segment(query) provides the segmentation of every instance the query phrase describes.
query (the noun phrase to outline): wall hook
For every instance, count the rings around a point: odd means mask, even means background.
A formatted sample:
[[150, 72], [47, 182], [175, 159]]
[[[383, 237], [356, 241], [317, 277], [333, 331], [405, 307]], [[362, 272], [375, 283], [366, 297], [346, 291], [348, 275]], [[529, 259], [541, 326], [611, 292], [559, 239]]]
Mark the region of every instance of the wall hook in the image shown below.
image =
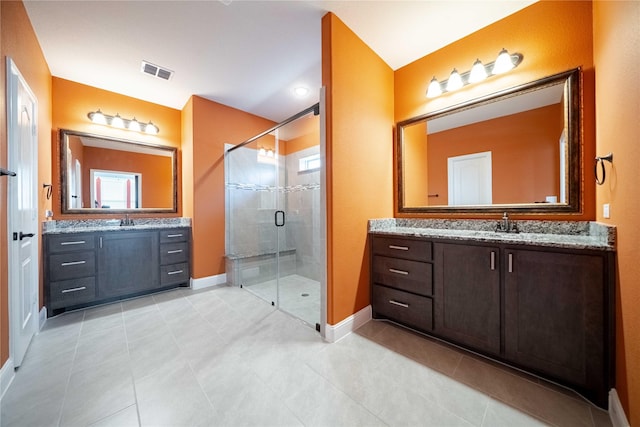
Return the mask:
[[[603, 185], [606, 179], [606, 173], [604, 163], [606, 161], [612, 164], [613, 162], [613, 155], [614, 154], [610, 153], [605, 156], [597, 156], [595, 159], [596, 162], [594, 168], [595, 180], [598, 185]], [[602, 176], [600, 180], [598, 173], [598, 165], [600, 165], [601, 173]]]
[[49, 200], [51, 199], [52, 195], [52, 184], [47, 184], [43, 183], [43, 188], [46, 189], [46, 199]]

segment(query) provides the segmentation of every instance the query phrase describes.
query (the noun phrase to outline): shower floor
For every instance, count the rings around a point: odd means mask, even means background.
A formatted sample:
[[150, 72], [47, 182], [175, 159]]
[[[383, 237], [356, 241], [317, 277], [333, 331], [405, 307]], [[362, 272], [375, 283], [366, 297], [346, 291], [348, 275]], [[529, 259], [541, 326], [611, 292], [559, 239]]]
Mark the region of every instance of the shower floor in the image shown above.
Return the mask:
[[[280, 278], [279, 283], [279, 308], [284, 311], [304, 321], [313, 327], [320, 322], [320, 282], [295, 274]], [[269, 302], [275, 302], [277, 281], [275, 279], [251, 285], [244, 285], [243, 287], [259, 297]]]

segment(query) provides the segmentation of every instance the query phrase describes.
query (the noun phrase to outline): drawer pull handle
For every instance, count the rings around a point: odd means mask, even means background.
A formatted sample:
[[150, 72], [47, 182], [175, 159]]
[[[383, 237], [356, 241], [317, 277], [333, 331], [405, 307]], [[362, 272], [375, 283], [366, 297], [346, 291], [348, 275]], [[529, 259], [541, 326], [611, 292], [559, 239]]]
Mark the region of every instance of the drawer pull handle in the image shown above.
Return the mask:
[[168, 233], [167, 238], [172, 238], [181, 237], [184, 235], [182, 234], [169, 234]]
[[390, 249], [401, 250], [405, 251], [409, 250], [409, 247], [405, 246], [390, 245], [388, 246]]
[[409, 272], [407, 271], [399, 270], [391, 268], [387, 269], [392, 273], [394, 273], [404, 275], [409, 275]]
[[398, 302], [393, 300], [389, 300], [389, 303], [395, 305], [400, 306], [404, 308], [409, 308], [409, 304]]
[[491, 251], [490, 258], [490, 270], [494, 271], [495, 269], [495, 251]]
[[70, 241], [66, 242], [61, 242], [60, 244], [61, 246], [72, 245], [82, 244], [87, 243], [84, 241]]
[[509, 253], [508, 256], [508, 272], [511, 273], [513, 272], [513, 254]]
[[67, 262], [61, 263], [61, 266], [70, 266], [84, 264], [87, 262], [84, 260], [80, 261]]
[[183, 270], [177, 270], [175, 271], [167, 272], [168, 276], [169, 275], [179, 274], [183, 272]]
[[61, 293], [67, 293], [80, 291], [88, 289], [85, 287], [87, 286], [81, 286], [83, 287], [79, 287], [67, 289], [62, 290]]
[[182, 249], [179, 250], [173, 250], [167, 251], [168, 254], [172, 254], [184, 252], [183, 251]]

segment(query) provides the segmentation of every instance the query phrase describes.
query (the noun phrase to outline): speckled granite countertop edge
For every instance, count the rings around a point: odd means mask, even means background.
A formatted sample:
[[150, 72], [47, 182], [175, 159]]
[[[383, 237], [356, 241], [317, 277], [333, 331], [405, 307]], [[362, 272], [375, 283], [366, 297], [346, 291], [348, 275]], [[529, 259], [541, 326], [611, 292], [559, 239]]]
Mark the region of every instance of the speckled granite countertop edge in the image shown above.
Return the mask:
[[575, 249], [582, 249], [615, 251], [615, 227], [594, 222], [544, 221], [518, 221], [519, 226], [523, 226], [527, 232], [513, 233], [504, 233], [492, 231], [496, 221], [474, 220], [399, 220], [391, 219], [369, 220], [369, 234], [409, 236], [455, 240], [471, 240], [490, 243], [538, 246]]
[[191, 218], [149, 218], [133, 219], [135, 225], [127, 226], [121, 226], [119, 219], [111, 220], [67, 220], [47, 221], [42, 223], [42, 234], [57, 234], [76, 233], [106, 231], [125, 231], [148, 230], [168, 228], [178, 228], [191, 227]]

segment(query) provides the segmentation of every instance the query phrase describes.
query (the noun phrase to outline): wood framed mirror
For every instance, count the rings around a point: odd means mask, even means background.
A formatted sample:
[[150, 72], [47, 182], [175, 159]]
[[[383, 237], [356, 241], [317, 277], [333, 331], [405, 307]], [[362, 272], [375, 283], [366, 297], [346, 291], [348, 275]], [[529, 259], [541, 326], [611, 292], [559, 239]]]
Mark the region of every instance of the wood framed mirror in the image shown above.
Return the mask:
[[577, 213], [581, 208], [581, 69], [577, 68], [442, 110], [399, 122], [396, 126], [396, 145], [397, 209], [399, 213], [488, 213], [505, 211], [523, 213]]
[[64, 129], [59, 132], [60, 152], [61, 195], [61, 210], [63, 214], [130, 213], [177, 213], [177, 148], [90, 134]]

